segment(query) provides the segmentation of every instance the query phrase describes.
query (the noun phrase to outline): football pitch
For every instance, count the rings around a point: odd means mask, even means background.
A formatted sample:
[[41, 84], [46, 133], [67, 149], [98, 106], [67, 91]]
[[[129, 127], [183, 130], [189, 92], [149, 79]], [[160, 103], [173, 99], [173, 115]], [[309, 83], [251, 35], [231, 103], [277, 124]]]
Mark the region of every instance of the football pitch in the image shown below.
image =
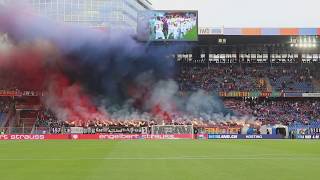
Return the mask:
[[209, 180], [213, 179], [222, 180], [268, 180], [272, 179], [285, 180], [303, 180], [320, 179], [320, 141], [312, 140], [193, 140], [151, 140], [109, 141], [0, 141], [0, 175], [3, 180], [71, 180], [190, 180]]

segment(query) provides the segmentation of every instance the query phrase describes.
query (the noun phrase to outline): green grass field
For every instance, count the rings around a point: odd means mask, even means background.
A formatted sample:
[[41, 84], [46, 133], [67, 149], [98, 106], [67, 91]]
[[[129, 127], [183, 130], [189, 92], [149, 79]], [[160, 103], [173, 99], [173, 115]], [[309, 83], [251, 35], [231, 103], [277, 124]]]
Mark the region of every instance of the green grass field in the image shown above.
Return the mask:
[[169, 140], [157, 141], [134, 140], [130, 141], [4, 141], [0, 142], [0, 175], [3, 180], [79, 180], [198, 180], [210, 180], [214, 179], [221, 180], [276, 180], [308, 180], [319, 179], [320, 155], [320, 141], [306, 140], [227, 140], [209, 140], [205, 141], [191, 140]]
[[197, 39], [198, 35], [198, 31], [197, 27], [194, 27], [185, 35], [184, 40], [191, 41], [195, 41], [199, 39]]

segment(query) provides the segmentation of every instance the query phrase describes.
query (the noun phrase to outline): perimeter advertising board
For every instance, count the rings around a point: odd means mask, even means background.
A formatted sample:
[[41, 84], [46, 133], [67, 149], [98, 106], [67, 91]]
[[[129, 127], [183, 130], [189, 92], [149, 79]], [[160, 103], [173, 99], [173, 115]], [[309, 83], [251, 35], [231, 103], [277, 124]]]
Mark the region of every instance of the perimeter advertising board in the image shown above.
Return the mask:
[[299, 139], [320, 139], [320, 135], [319, 134], [315, 134], [313, 135], [297, 135], [296, 138]]
[[208, 134], [208, 139], [283, 139], [285, 138], [281, 135], [271, 135], [273, 134], [265, 135], [252, 135], [236, 134]]
[[0, 140], [16, 140], [20, 141], [27, 140], [32, 140], [36, 141], [41, 140], [136, 140], [140, 139], [143, 140], [150, 140], [171, 139], [193, 139], [193, 134], [159, 134], [155, 135], [145, 134], [45, 134], [41, 135], [35, 134], [7, 134], [3, 135], [0, 135]]

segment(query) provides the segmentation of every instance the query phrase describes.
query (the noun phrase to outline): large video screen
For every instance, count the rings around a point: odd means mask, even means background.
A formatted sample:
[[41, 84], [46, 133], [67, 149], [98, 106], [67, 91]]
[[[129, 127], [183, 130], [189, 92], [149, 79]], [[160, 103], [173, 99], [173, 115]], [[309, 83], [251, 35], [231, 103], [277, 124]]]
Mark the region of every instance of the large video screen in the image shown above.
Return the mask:
[[197, 11], [149, 11], [142, 13], [139, 18], [138, 32], [141, 39], [152, 41], [198, 41], [198, 15]]

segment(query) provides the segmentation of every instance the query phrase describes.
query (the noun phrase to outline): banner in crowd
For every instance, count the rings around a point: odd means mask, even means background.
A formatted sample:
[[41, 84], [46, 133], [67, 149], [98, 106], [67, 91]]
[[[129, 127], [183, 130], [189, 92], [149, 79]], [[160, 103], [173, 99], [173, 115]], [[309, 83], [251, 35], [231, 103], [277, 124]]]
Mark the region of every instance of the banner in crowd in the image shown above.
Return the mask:
[[320, 93], [302, 93], [302, 97], [320, 97]]
[[224, 97], [281, 97], [284, 95], [280, 92], [275, 91], [269, 92], [253, 91], [231, 91], [227, 92], [219, 92], [219, 96]]
[[283, 97], [303, 97], [303, 94], [301, 93], [289, 92], [285, 92], [284, 94], [283, 92]]
[[12, 90], [0, 90], [0, 96], [10, 97], [31, 96], [43, 96], [43, 92], [33, 91], [28, 91]]
[[147, 134], [148, 132], [148, 128], [146, 127], [119, 127], [107, 126], [109, 127], [96, 128], [96, 132], [99, 133], [119, 134], [117, 133], [125, 134]]
[[204, 128], [204, 132], [208, 134], [238, 134], [238, 133], [241, 129], [241, 127], [230, 127], [227, 126], [223, 127], [208, 127]]
[[224, 97], [294, 97], [320, 97], [320, 93], [308, 93], [290, 92], [280, 92], [274, 91], [270, 92], [258, 91], [230, 91], [228, 92], [219, 92], [219, 96]]
[[265, 135], [251, 135], [235, 134], [208, 134], [208, 139], [281, 139], [285, 138], [281, 135], [271, 135], [273, 134]]
[[13, 90], [12, 91], [10, 90], [0, 90], [0, 96], [7, 96], [12, 97], [13, 96], [17, 96], [17, 91]]
[[156, 125], [152, 126], [152, 134], [193, 134], [193, 126], [191, 125]]
[[70, 129], [70, 133], [73, 134], [94, 134], [99, 133], [118, 134], [147, 134], [148, 132], [148, 128], [146, 127], [117, 127], [110, 126], [106, 127], [85, 127], [87, 128], [79, 127], [71, 127]]
[[82, 127], [70, 127], [70, 133], [73, 134], [83, 134], [84, 132], [84, 128]]

